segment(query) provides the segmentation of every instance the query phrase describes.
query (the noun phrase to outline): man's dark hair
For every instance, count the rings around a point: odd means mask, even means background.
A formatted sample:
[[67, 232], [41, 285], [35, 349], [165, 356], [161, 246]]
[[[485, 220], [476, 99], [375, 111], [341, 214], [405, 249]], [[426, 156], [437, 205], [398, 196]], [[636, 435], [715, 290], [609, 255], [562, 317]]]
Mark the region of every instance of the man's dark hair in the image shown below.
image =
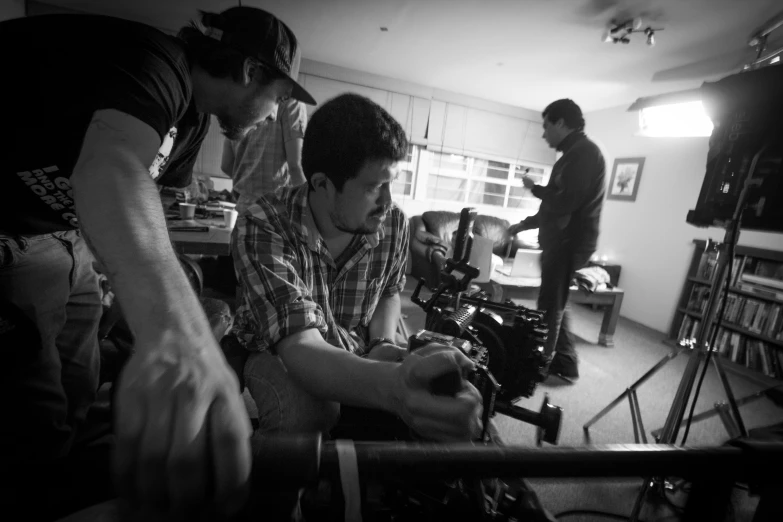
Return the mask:
[[580, 107], [571, 99], [560, 99], [548, 105], [543, 111], [542, 116], [547, 119], [552, 123], [555, 123], [562, 118], [566, 126], [571, 129], [577, 131], [583, 131], [585, 126], [585, 121]]
[[386, 110], [367, 98], [356, 94], [343, 94], [326, 102], [313, 114], [306, 128], [302, 153], [302, 167], [308, 184], [315, 173], [322, 172], [331, 180], [337, 190], [341, 191], [345, 182], [358, 176], [360, 169], [369, 161], [387, 160], [400, 161], [406, 157], [409, 142], [402, 127]]
[[[177, 36], [186, 43], [186, 51], [190, 59], [212, 76], [219, 78], [231, 77], [236, 82], [243, 82], [245, 60], [249, 57], [238, 51], [223, 44], [218, 41], [203, 34], [203, 25], [194, 21], [188, 26], [182, 28]], [[278, 78], [284, 78], [281, 74], [263, 65], [260, 61], [251, 58], [263, 71], [260, 85], [266, 85]]]

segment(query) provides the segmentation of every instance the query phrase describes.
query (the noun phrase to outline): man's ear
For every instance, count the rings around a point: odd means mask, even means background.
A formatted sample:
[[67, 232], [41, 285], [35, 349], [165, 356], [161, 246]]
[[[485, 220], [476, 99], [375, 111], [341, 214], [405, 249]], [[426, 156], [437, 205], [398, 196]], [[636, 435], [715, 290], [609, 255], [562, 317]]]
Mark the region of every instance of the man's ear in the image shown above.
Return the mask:
[[311, 187], [314, 191], [323, 190], [328, 191], [330, 187], [334, 189], [334, 187], [331, 181], [324, 173], [320, 172], [315, 172], [311, 177], [309, 182]]
[[245, 87], [249, 85], [258, 78], [261, 73], [261, 69], [257, 62], [249, 58], [246, 58], [243, 64], [243, 73], [242, 82]]

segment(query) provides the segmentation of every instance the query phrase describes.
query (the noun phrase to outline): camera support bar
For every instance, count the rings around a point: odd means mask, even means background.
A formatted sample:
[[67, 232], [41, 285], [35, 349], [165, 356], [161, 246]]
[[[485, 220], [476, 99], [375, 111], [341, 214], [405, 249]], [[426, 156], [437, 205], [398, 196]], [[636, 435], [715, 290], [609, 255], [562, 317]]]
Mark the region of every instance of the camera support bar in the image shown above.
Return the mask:
[[[752, 493], [761, 494], [754, 522], [764, 522], [783, 519], [780, 502], [774, 496], [779, 493], [779, 475], [775, 472], [783, 467], [783, 443], [749, 441], [729, 446], [710, 448], [687, 448], [670, 445], [611, 445], [571, 448], [504, 446], [464, 443], [442, 444], [437, 443], [353, 442], [359, 477], [365, 480], [393, 476], [415, 480], [430, 479], [512, 477], [640, 477], [658, 475], [676, 475], [691, 481], [692, 485], [682, 520], [722, 520], [729, 505], [735, 481], [749, 483]], [[323, 442], [319, 435], [293, 437], [269, 437], [253, 441], [253, 488], [278, 487], [282, 484], [301, 486], [314, 483], [322, 478], [340, 481], [340, 456], [335, 442]]]

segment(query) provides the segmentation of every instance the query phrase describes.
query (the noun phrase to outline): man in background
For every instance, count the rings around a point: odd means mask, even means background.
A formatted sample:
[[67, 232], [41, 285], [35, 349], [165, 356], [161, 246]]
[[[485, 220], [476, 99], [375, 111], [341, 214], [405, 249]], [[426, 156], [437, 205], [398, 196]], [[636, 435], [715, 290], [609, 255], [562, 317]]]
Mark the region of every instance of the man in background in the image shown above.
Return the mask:
[[527, 176], [523, 178], [523, 183], [541, 202], [538, 213], [508, 228], [511, 235], [524, 230], [538, 228], [541, 249], [542, 281], [537, 306], [546, 312], [549, 331], [546, 352], [553, 357], [548, 372], [570, 379], [578, 378], [578, 360], [569, 326], [569, 320], [566, 308], [573, 272], [585, 266], [596, 249], [599, 232], [599, 224], [604, 195], [605, 162], [600, 148], [584, 135], [585, 122], [580, 107], [570, 99], [561, 99], [550, 104], [543, 112], [543, 137], [548, 144], [563, 154], [555, 163], [548, 185], [540, 186]]
[[237, 197], [237, 209], [240, 213], [255, 200], [267, 193], [273, 192], [282, 186], [298, 186], [305, 182], [301, 164], [302, 145], [307, 121], [307, 113], [303, 103], [293, 99], [280, 106], [274, 120], [261, 123], [242, 138], [238, 140], [225, 139], [224, 144], [221, 168], [233, 181], [233, 189]]

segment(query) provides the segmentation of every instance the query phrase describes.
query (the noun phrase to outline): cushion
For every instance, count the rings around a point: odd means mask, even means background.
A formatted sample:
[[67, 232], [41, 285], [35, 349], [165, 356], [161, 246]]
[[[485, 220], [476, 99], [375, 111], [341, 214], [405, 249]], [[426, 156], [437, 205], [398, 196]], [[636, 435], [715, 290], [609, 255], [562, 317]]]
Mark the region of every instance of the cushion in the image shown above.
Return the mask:
[[475, 234], [485, 238], [490, 239], [494, 242], [493, 251], [497, 254], [504, 255], [505, 248], [510, 238], [507, 231], [510, 225], [508, 221], [493, 216], [483, 215], [478, 215], [475, 221], [473, 230]]
[[422, 219], [428, 231], [438, 236], [449, 245], [451, 243], [452, 235], [457, 229], [459, 224], [459, 214], [454, 212], [444, 211], [427, 211], [422, 214]]
[[[506, 220], [492, 216], [478, 214], [475, 219], [473, 230], [474, 234], [494, 241], [493, 252], [501, 256], [506, 254], [505, 250], [510, 239], [507, 231], [510, 224]], [[460, 214], [448, 211], [427, 211], [422, 214], [422, 219], [428, 231], [437, 236], [447, 244], [451, 245], [453, 233], [458, 229]]]

